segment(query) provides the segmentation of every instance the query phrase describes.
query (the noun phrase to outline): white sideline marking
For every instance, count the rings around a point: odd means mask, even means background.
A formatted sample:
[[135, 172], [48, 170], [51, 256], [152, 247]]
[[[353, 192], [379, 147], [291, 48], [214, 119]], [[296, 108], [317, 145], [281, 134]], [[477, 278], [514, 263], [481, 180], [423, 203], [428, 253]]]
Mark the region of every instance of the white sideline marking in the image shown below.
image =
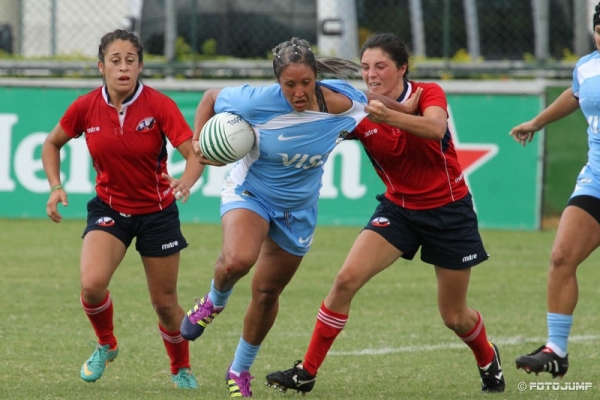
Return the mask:
[[[437, 344], [435, 345], [423, 345], [405, 346], [394, 348], [368, 349], [349, 351], [329, 351], [328, 356], [349, 356], [347, 355], [361, 356], [384, 355], [398, 353], [407, 353], [433, 351], [438, 350], [463, 348], [465, 344], [459, 341], [458, 342]], [[508, 345], [508, 346], [526, 343], [544, 343], [548, 339], [539, 337], [533, 338], [526, 338], [519, 335], [514, 337], [499, 338], [492, 340], [496, 345], [501, 346]], [[569, 342], [586, 342], [600, 339], [600, 335], [574, 335], [569, 337]]]

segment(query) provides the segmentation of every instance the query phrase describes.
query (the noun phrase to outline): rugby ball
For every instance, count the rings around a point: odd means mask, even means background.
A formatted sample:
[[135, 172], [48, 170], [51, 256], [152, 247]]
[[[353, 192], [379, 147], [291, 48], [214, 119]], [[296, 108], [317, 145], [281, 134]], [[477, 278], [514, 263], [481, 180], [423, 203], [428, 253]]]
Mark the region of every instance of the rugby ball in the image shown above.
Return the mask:
[[199, 141], [200, 148], [204, 156], [208, 159], [212, 161], [224, 164], [228, 164], [236, 161], [244, 157], [250, 150], [253, 146], [255, 141], [255, 133], [253, 127], [246, 121], [239, 116], [235, 114], [227, 112], [223, 112], [215, 115], [208, 120], [201, 130]]

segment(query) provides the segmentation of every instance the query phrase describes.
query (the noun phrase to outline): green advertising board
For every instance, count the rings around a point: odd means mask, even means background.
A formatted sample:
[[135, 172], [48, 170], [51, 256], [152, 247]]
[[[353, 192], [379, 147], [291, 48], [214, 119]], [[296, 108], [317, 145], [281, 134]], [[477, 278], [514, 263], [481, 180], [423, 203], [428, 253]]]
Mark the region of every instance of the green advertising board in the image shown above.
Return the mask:
[[[520, 229], [532, 230], [540, 228], [542, 167], [541, 158], [543, 143], [538, 138], [534, 144], [526, 147], [518, 146], [508, 134], [511, 127], [532, 117], [540, 111], [544, 101], [539, 94], [448, 93], [450, 116], [449, 124], [454, 134], [456, 147], [466, 180], [474, 197], [481, 228]], [[46, 135], [56, 124], [68, 106], [77, 96], [88, 92], [90, 87], [24, 87], [13, 85], [0, 87], [0, 218], [46, 218], [45, 207], [49, 191], [41, 161], [41, 146]], [[376, 206], [375, 196], [385, 190], [384, 186], [373, 170], [364, 151], [357, 141], [343, 142], [335, 149], [326, 165], [319, 205], [319, 223], [323, 225], [365, 225]], [[95, 175], [84, 140], [76, 139], [69, 142], [62, 152], [61, 174], [63, 184], [68, 195], [69, 206], [59, 208], [64, 218], [84, 218], [86, 214], [86, 203], [93, 196]], [[207, 167], [188, 202], [180, 207], [181, 221], [214, 223], [219, 221], [219, 210], [221, 183], [228, 171], [227, 167]], [[161, 89], [174, 99], [191, 125], [202, 90]], [[178, 177], [184, 169], [184, 161], [178, 153], [170, 148], [169, 172]]]

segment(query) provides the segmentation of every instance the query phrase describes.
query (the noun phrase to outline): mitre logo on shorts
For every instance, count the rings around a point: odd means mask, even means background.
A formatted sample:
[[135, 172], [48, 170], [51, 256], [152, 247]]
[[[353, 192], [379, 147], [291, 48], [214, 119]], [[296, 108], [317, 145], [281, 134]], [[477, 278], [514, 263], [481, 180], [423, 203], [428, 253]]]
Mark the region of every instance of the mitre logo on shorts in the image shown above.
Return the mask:
[[390, 225], [390, 220], [384, 217], [378, 217], [371, 220], [370, 224], [377, 227], [386, 227]]
[[161, 246], [162, 250], [165, 250], [178, 247], [179, 245], [178, 241], [174, 241], [164, 244]]
[[149, 130], [153, 128], [155, 123], [156, 122], [154, 117], [147, 117], [138, 123], [137, 128], [136, 126], [136, 131], [145, 131]]
[[110, 217], [100, 217], [95, 223], [96, 225], [105, 227], [109, 227], [114, 225], [115, 221]]

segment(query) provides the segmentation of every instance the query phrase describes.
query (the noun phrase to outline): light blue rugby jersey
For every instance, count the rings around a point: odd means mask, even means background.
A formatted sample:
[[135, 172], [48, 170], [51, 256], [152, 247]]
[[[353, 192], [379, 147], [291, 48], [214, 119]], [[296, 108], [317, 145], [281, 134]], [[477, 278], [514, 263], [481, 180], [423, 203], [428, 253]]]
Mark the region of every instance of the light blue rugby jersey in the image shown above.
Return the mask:
[[600, 53], [597, 51], [578, 59], [573, 74], [573, 82], [572, 89], [574, 94], [578, 99], [581, 109], [588, 123], [588, 143], [589, 147], [588, 156], [588, 166], [595, 175], [600, 175]]
[[324, 164], [342, 132], [351, 132], [367, 114], [364, 110], [367, 100], [366, 95], [343, 80], [322, 80], [319, 84], [349, 97], [353, 102], [351, 109], [342, 114], [337, 115], [313, 111], [296, 112], [286, 100], [278, 83], [269, 86], [253, 87], [248, 85], [222, 89], [218, 95], [214, 109], [218, 113], [227, 111], [239, 115], [254, 126], [257, 137], [256, 144], [249, 154], [235, 164], [229, 174], [228, 179], [243, 187], [275, 209], [283, 211], [290, 211], [306, 209], [315, 205], [318, 200]]

